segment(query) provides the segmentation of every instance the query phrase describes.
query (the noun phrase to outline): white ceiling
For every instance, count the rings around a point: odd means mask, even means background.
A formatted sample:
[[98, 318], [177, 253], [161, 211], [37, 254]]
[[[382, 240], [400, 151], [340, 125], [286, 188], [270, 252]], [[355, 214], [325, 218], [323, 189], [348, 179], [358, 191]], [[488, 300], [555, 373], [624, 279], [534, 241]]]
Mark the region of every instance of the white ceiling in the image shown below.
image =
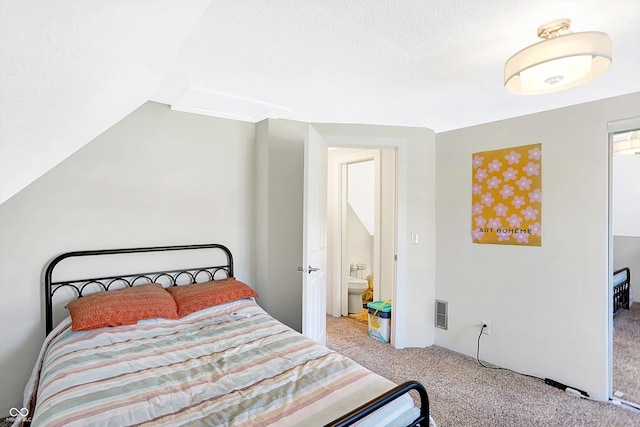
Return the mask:
[[[208, 99], [214, 110], [223, 110], [225, 100], [234, 101], [227, 112], [256, 122], [268, 115], [303, 121], [361, 123], [428, 127], [439, 132], [618, 95], [640, 90], [640, 0], [581, 1], [577, 0], [437, 0], [353, 1], [301, 0], [245, 1], [214, 1], [188, 39], [169, 74], [152, 99], [187, 110], [190, 105], [205, 106]], [[613, 38], [615, 54], [612, 69], [597, 81], [560, 93], [541, 96], [516, 96], [503, 88], [503, 69], [505, 61], [519, 50], [538, 41], [536, 31], [538, 26], [558, 18], [570, 18], [573, 31], [604, 31]], [[285, 108], [253, 104], [251, 99]], [[185, 93], [190, 85], [202, 89]], [[206, 95], [192, 102], [186, 98]]]
[[[249, 121], [278, 117], [311, 122], [360, 123], [427, 127], [439, 132], [640, 91], [640, 0], [258, 0], [0, 0], [0, 203], [148, 100], [165, 103], [178, 110], [198, 112]], [[611, 36], [614, 46], [613, 69], [596, 81], [558, 93], [536, 96], [516, 96], [503, 89], [503, 63], [517, 51], [537, 41], [536, 27], [557, 18], [570, 18], [573, 31], [604, 31]]]

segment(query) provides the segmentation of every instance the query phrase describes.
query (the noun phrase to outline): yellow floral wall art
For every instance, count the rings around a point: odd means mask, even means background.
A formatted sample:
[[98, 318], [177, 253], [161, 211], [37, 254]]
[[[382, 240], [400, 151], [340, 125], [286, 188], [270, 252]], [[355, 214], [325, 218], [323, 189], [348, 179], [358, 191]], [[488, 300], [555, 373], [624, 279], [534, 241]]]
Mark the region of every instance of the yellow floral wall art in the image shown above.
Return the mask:
[[542, 207], [541, 168], [541, 143], [523, 146], [476, 153], [472, 154], [472, 222], [471, 235], [473, 243], [530, 246], [541, 246], [541, 219]]

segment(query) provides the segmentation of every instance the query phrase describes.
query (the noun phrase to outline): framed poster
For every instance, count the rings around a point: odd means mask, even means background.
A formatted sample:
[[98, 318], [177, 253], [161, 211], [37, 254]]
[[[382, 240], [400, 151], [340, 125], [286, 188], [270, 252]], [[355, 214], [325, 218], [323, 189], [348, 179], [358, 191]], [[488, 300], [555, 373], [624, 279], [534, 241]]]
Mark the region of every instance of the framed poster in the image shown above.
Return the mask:
[[472, 154], [472, 217], [471, 234], [473, 243], [530, 246], [541, 246], [542, 216], [541, 162], [542, 158], [541, 143], [529, 145], [476, 153]]

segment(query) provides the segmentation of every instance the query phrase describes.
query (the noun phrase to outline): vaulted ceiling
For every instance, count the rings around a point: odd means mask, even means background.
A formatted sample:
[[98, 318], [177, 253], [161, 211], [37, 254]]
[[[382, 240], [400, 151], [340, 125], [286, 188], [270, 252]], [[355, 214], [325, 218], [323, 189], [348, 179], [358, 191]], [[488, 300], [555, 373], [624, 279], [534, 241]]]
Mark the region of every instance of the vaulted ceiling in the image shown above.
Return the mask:
[[[0, 0], [0, 204], [148, 100], [165, 103], [178, 110], [255, 122], [271, 116], [310, 122], [360, 123], [427, 127], [440, 132], [600, 99], [640, 91], [640, 0], [340, 0]], [[593, 82], [561, 92], [538, 96], [516, 96], [503, 88], [503, 63], [518, 50], [537, 42], [536, 27], [557, 18], [570, 18], [573, 31], [602, 31], [609, 34], [614, 44], [613, 66], [608, 73]]]

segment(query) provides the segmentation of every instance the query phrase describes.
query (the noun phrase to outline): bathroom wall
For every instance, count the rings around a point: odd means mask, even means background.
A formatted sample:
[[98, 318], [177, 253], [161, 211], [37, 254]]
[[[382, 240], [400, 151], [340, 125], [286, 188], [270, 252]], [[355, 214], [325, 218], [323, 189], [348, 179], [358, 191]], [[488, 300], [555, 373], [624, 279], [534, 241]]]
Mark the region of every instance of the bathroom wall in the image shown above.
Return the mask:
[[350, 264], [366, 264], [366, 269], [356, 271], [357, 278], [365, 278], [374, 271], [373, 240], [375, 232], [374, 225], [375, 181], [375, 164], [373, 160], [348, 164], [348, 178], [347, 189], [348, 193], [347, 222], [348, 244], [348, 256]]
[[640, 155], [615, 155], [612, 160], [612, 203], [613, 225], [613, 234], [616, 236], [631, 236], [640, 237], [640, 197]]
[[365, 269], [350, 273], [351, 276], [366, 279], [373, 269], [373, 237], [368, 231], [354, 210], [348, 204], [347, 209], [347, 243], [349, 264], [366, 264]]
[[379, 153], [376, 153], [376, 160], [371, 160], [360, 162], [352, 163], [348, 165], [348, 202], [370, 235], [374, 235], [374, 222], [375, 212], [374, 208], [375, 200], [375, 170], [376, 162], [379, 157]]

